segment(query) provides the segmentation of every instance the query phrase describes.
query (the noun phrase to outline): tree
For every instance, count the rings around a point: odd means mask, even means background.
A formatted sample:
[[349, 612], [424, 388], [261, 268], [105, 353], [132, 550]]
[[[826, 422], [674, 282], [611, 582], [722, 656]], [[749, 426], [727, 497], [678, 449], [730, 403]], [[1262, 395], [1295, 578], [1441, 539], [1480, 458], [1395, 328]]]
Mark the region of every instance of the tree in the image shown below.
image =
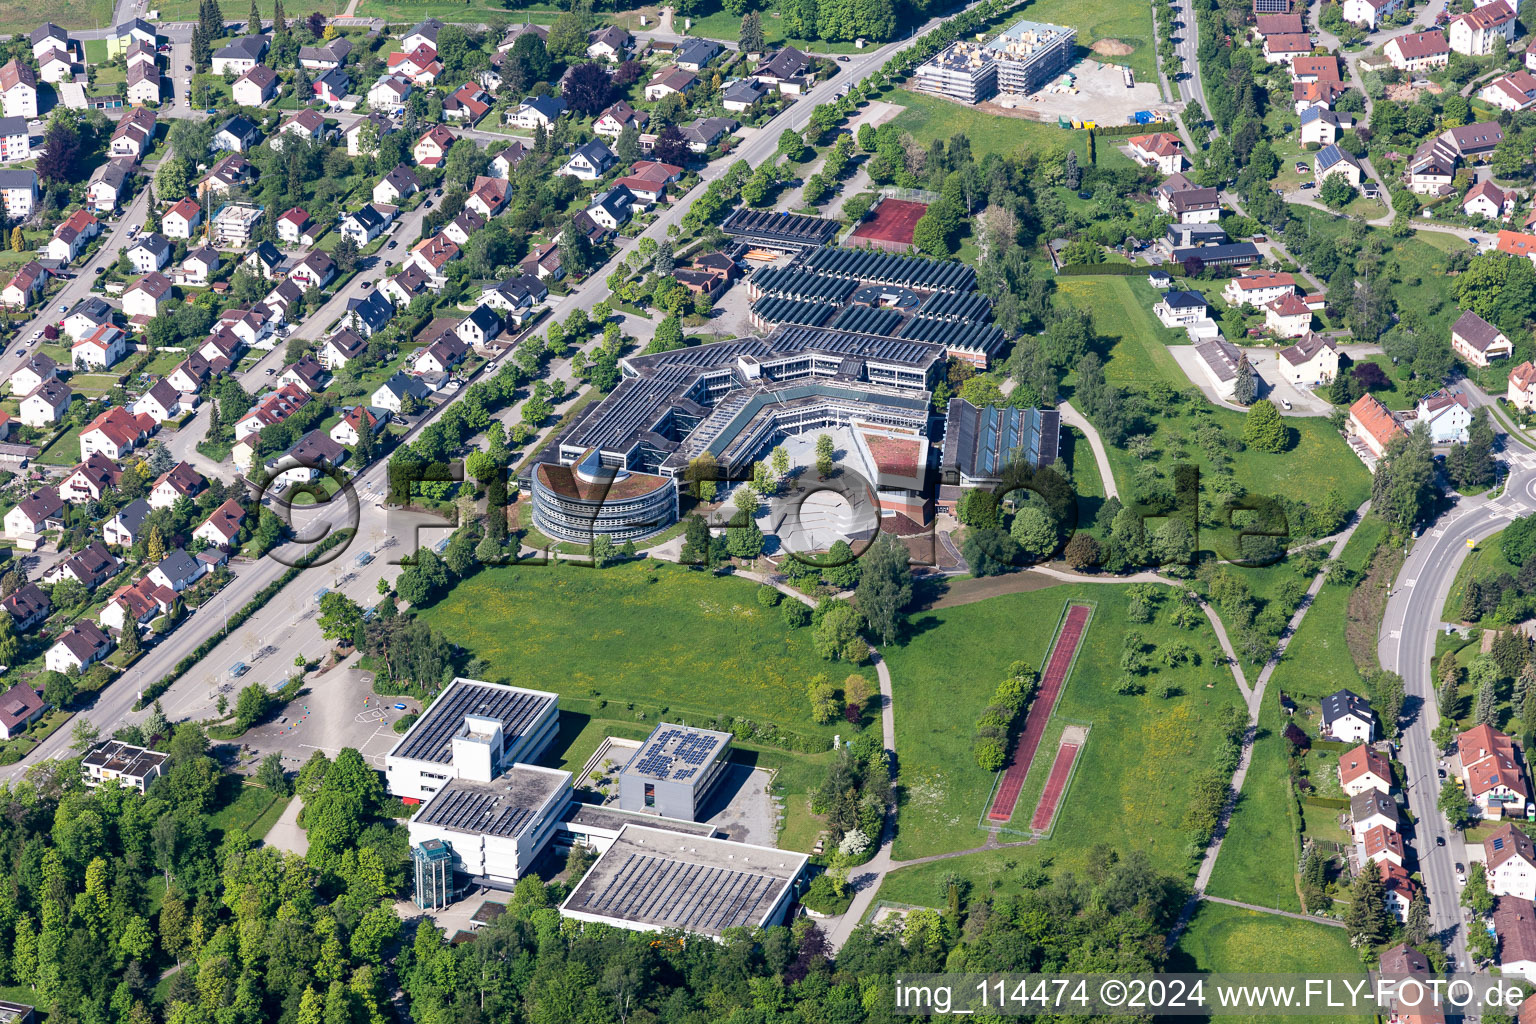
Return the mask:
[[818, 655], [827, 660], [843, 659], [855, 663], [862, 662], [868, 650], [858, 636], [859, 616], [856, 610], [845, 602], [825, 598], [813, 617], [813, 645]]
[[256, 0], [251, 0], [249, 13], [247, 30], [249, 35], [254, 36], [261, 36], [263, 29], [262, 20]]
[[906, 547], [890, 534], [881, 533], [866, 551], [861, 561], [861, 571], [856, 593], [858, 607], [869, 627], [883, 645], [893, 643], [901, 628], [903, 611], [912, 599], [912, 578], [908, 564], [909, 558]]
[[819, 476], [826, 478], [831, 476], [834, 468], [834, 444], [830, 435], [824, 433], [818, 435], [815, 445], [816, 468]]
[[26, 244], [22, 229], [18, 224], [12, 230], [10, 238], [10, 245], [13, 252], [22, 253], [26, 251]]
[[562, 81], [562, 96], [573, 110], [589, 115], [598, 114], [612, 102], [614, 91], [613, 81], [604, 65], [593, 62], [579, 64], [570, 69]]
[[1074, 569], [1080, 571], [1095, 568], [1102, 563], [1102, 554], [1099, 543], [1087, 533], [1076, 533], [1069, 541], [1063, 553], [1064, 560]]
[[1356, 190], [1342, 173], [1337, 173], [1325, 176], [1319, 188], [1318, 193], [1320, 200], [1328, 206], [1335, 209], [1339, 209], [1351, 202], [1356, 196]]
[[1443, 784], [1437, 803], [1438, 808], [1453, 828], [1463, 829], [1475, 819], [1474, 812], [1464, 790], [1452, 779], [1447, 779]]
[[76, 720], [71, 732], [71, 749], [77, 752], [83, 752], [94, 746], [99, 738], [99, 730], [87, 719], [80, 717]]
[[255, 776], [255, 781], [271, 792], [283, 797], [291, 796], [292, 788], [284, 771], [281, 752], [273, 752], [262, 759]]
[[1058, 540], [1056, 525], [1045, 512], [1034, 504], [1027, 504], [1016, 513], [1010, 528], [1010, 534], [1030, 562], [1045, 562], [1055, 550]]
[[323, 638], [333, 641], [345, 639], [351, 641], [362, 620], [362, 608], [344, 594], [337, 591], [330, 591], [321, 598], [317, 623], [320, 627]]
[[1373, 864], [1360, 872], [1351, 887], [1351, 903], [1346, 915], [1346, 925], [1354, 941], [1361, 944], [1375, 945], [1387, 937], [1391, 924], [1385, 901], [1385, 893], [1379, 873]]
[[651, 354], [675, 350], [684, 347], [683, 335], [680, 319], [675, 313], [668, 316], [657, 326], [653, 339], [645, 349], [645, 353]]
[[1429, 937], [1431, 926], [1428, 910], [1428, 899], [1413, 899], [1410, 904], [1405, 925], [1405, 937], [1408, 943], [1415, 946], [1423, 944]]
[[1245, 417], [1243, 439], [1248, 446], [1260, 451], [1275, 453], [1284, 452], [1289, 446], [1289, 431], [1283, 423], [1275, 405], [1269, 399], [1260, 399], [1253, 403]]
[[1240, 360], [1234, 385], [1234, 392], [1233, 399], [1238, 404], [1247, 406], [1252, 405], [1256, 397], [1257, 393], [1253, 370], [1249, 361], [1245, 356]]
[[253, 683], [241, 689], [236, 702], [235, 721], [237, 728], [244, 730], [259, 722], [270, 711], [273, 701], [272, 696], [263, 684]]
[[742, 53], [761, 53], [764, 49], [764, 33], [759, 13], [755, 11], [748, 11], [742, 18], [739, 35], [739, 45]]

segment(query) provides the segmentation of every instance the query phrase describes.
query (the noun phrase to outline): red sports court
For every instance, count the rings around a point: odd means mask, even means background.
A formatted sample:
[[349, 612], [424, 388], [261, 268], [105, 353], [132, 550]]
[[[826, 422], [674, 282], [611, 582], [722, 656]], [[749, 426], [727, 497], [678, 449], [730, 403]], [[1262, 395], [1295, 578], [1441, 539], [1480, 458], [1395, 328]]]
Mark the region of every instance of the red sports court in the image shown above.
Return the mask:
[[1005, 822], [1011, 819], [1031, 763], [1071, 666], [1091, 615], [1091, 606], [1083, 604], [1072, 604], [1069, 608], [1049, 655], [1039, 691], [1028, 713], [1025, 727], [1019, 736], [1013, 753], [1012, 762], [1006, 770], [988, 816], [989, 820]]
[[1031, 829], [1038, 832], [1044, 832], [1048, 830], [1053, 820], [1059, 803], [1070, 779], [1074, 762], [1081, 747], [1075, 743], [1063, 743], [1059, 748], [1044, 790], [1031, 819]]
[[865, 220], [859, 224], [850, 237], [850, 244], [863, 244], [894, 252], [905, 252], [913, 242], [915, 225], [927, 211], [928, 207], [924, 203], [886, 198], [880, 202]]

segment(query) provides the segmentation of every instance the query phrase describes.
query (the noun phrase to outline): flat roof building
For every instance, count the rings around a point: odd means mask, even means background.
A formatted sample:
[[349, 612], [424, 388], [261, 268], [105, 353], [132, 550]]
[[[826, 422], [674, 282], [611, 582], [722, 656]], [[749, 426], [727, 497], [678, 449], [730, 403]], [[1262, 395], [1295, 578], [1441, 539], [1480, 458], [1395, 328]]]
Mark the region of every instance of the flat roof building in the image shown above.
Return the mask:
[[145, 792], [149, 783], [160, 776], [169, 754], [115, 740], [111, 740], [95, 748], [82, 759], [82, 773], [86, 787], [93, 788], [108, 780], [117, 779], [123, 786]]
[[986, 44], [996, 59], [999, 91], [1022, 94], [1028, 94], [1037, 91], [1070, 66], [1075, 48], [1076, 28], [1020, 20]]
[[825, 218], [765, 210], [757, 210], [741, 207], [732, 212], [720, 226], [724, 233], [750, 245], [780, 252], [796, 252], [825, 245], [835, 238], [840, 227], [839, 222]]
[[719, 839], [692, 836], [646, 826], [628, 825], [585, 875], [560, 908], [562, 914], [573, 919], [641, 931], [681, 930], [718, 940], [726, 929], [764, 927], [780, 923], [795, 894], [796, 885], [808, 859], [807, 855]]
[[385, 758], [388, 792], [405, 800], [424, 800], [441, 790], [448, 781], [459, 779], [488, 783], [514, 763], [535, 761], [558, 733], [558, 694], [458, 677], [432, 702]]
[[[499, 888], [510, 888], [533, 864], [559, 826], [571, 796], [571, 774], [565, 771], [519, 763], [489, 782], [460, 778], [448, 780], [412, 817], [408, 826], [411, 847], [422, 848], [436, 840], [452, 851], [448, 864], [454, 875], [451, 893], [463, 890], [459, 878]], [[437, 889], [419, 889], [416, 895], [418, 905], [429, 905]]]
[[731, 741], [730, 733], [660, 723], [619, 774], [619, 807], [626, 811], [644, 811], [689, 821], [699, 820], [701, 806], [720, 777], [726, 764], [725, 755]]
[[1058, 457], [1060, 433], [1060, 414], [1055, 410], [1028, 409], [989, 406], [979, 407], [957, 397], [951, 399], [947, 408], [945, 434], [940, 466], [942, 484], [947, 487], [978, 487], [1000, 482], [1007, 466], [1019, 458], [1035, 469], [1054, 464]]
[[959, 40], [950, 44], [919, 67], [914, 74], [914, 88], [920, 91], [942, 96], [968, 104], [976, 104], [996, 96], [998, 83], [998, 63], [994, 52], [981, 43]]

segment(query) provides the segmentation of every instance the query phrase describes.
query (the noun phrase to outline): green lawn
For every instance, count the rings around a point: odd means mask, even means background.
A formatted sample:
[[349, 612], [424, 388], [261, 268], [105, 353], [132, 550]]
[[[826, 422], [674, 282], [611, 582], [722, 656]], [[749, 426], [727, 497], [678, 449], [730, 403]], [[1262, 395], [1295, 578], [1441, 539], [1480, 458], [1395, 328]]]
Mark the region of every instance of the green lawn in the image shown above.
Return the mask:
[[[1350, 947], [1347, 930], [1213, 903], [1202, 903], [1183, 935], [1167, 967], [1175, 972], [1346, 974], [1366, 977], [1358, 953]], [[1363, 1021], [1371, 1017], [1325, 1016], [1306, 1016], [1306, 1021]], [[1224, 1016], [1222, 1021], [1273, 1021], [1275, 1016]]]
[[1416, 404], [1414, 397], [1402, 388], [1397, 386], [1397, 377], [1390, 358], [1383, 354], [1377, 354], [1354, 360], [1358, 363], [1373, 363], [1380, 367], [1394, 383], [1389, 390], [1376, 390], [1371, 393], [1388, 408], [1395, 411], [1411, 410]]
[[[892, 120], [898, 131], [908, 132], [925, 146], [934, 139], [948, 140], [956, 134], [963, 134], [969, 139], [974, 156], [978, 159], [988, 153], [1011, 154], [1024, 151], [1037, 153], [1059, 150], [1076, 149], [1079, 161], [1087, 163], [1086, 132], [1061, 129], [1052, 124], [997, 115], [932, 96], [904, 90], [888, 91], [883, 98], [906, 108]], [[1099, 139], [1098, 151], [1101, 156], [1119, 152]]]
[[0, 34], [30, 33], [38, 27], [45, 13], [48, 20], [66, 29], [82, 29], [108, 27], [112, 24], [114, 5], [113, 0], [54, 0], [43, 9], [37, 4], [28, 0], [3, 0], [0, 4]]
[[743, 719], [797, 738], [808, 749], [829, 749], [833, 735], [848, 726], [819, 726], [811, 722], [804, 688], [809, 677], [825, 672], [837, 681], [849, 674], [847, 664], [822, 661], [811, 648], [811, 628], [786, 629], [778, 609], [763, 609], [755, 599], [756, 584], [644, 560], [599, 571], [573, 566], [524, 566], [489, 568], [461, 583], [420, 615], [472, 654], [488, 661], [487, 677], [561, 693], [562, 714], [583, 713], [649, 724], [663, 718], [729, 727]]
[[[222, 807], [210, 816], [210, 825], [222, 833], [237, 828], [245, 830], [253, 839], [261, 840], [281, 816], [291, 798], [283, 797], [257, 786], [240, 784], [238, 777], [230, 775], [227, 782], [221, 784], [220, 797], [226, 801]], [[237, 786], [239, 791], [230, 793]]]
[[1443, 620], [1449, 622], [1461, 622], [1461, 607], [1467, 583], [1472, 580], [1503, 573], [1514, 575], [1520, 570], [1504, 556], [1502, 531], [1479, 542], [1463, 561], [1449, 592], [1442, 613]]
[[[1059, 300], [1092, 311], [1095, 331], [1103, 340], [1106, 378], [1133, 391], [1160, 380], [1183, 392], [1192, 392], [1192, 384], [1167, 349], [1167, 343], [1185, 336], [1162, 327], [1150, 312], [1156, 293], [1141, 277], [1098, 276], [1057, 280]], [[1234, 454], [1231, 467], [1235, 481], [1250, 495], [1294, 495], [1297, 466], [1307, 466], [1308, 494], [1321, 495], [1335, 489], [1351, 507], [1363, 502], [1369, 493], [1370, 475], [1327, 420], [1315, 417], [1291, 417], [1286, 422], [1292, 432], [1292, 445], [1284, 452], [1273, 454], [1250, 449]], [[1124, 448], [1109, 446], [1108, 456], [1123, 497], [1141, 492], [1141, 481], [1168, 487], [1175, 464], [1183, 462], [1197, 464], [1204, 480], [1210, 478], [1213, 462], [1194, 440], [1196, 428], [1207, 421], [1221, 428], [1230, 437], [1241, 439], [1244, 415], [1214, 406], [1202, 398], [1151, 408], [1151, 440], [1157, 453], [1151, 458], [1136, 457]], [[1217, 531], [1206, 529], [1202, 534], [1203, 546], [1226, 556], [1238, 555]], [[1212, 499], [1202, 482], [1202, 501]]]
[[[1281, 734], [1285, 721], [1279, 710], [1278, 696], [1281, 691], [1298, 698], [1298, 704], [1345, 687], [1363, 693], [1366, 689], [1347, 647], [1345, 634], [1350, 587], [1324, 585], [1268, 685], [1249, 771], [1207, 890], [1213, 895], [1290, 911], [1301, 910], [1295, 884], [1298, 849], [1293, 837], [1298, 827], [1287, 791], [1288, 745]], [[1361, 523], [1340, 558], [1353, 569], [1363, 572], [1386, 527], [1374, 516]], [[1328, 774], [1315, 759], [1309, 761], [1312, 779], [1319, 781]], [[1329, 825], [1327, 811], [1313, 810], [1319, 825]], [[1304, 730], [1316, 731], [1302, 720]]]
[[[1179, 825], [1194, 775], [1210, 759], [1217, 741], [1212, 726], [1218, 709], [1238, 699], [1230, 674], [1209, 656], [1215, 640], [1205, 625], [1184, 634], [1165, 622], [1166, 604], [1153, 623], [1133, 626], [1125, 619], [1126, 587], [1064, 585], [921, 614], [913, 621], [916, 634], [903, 645], [885, 649], [896, 695], [895, 714], [903, 801], [894, 856], [904, 859], [980, 846], [987, 834], [977, 826], [986, 809], [996, 776], [977, 767], [970, 749], [974, 723], [1010, 663], [1021, 658], [1038, 668], [1044, 659], [1065, 602], [1082, 599], [1098, 604], [1074, 669], [1055, 709], [1060, 720], [1091, 724], [1092, 729], [1068, 797], [1059, 812], [1054, 835], [1028, 855], [1053, 857], [1059, 865], [1075, 865], [1095, 842], [1108, 841], [1122, 850], [1145, 848], [1160, 869], [1179, 873], [1188, 868], [1187, 836]], [[1115, 693], [1124, 632], [1139, 629], [1151, 644], [1182, 638], [1201, 653], [1201, 665], [1150, 672], [1146, 679], [1149, 694], [1125, 697]], [[1165, 684], [1175, 684], [1183, 693], [1165, 700], [1152, 694]], [[1017, 820], [1024, 821], [1033, 808], [1027, 794], [1018, 805]], [[1055, 757], [1047, 741], [1036, 755], [1036, 763]]]
[[[194, 20], [198, 17], [199, 6], [197, 0], [152, 0], [151, 7], [158, 9], [161, 22]], [[304, 7], [305, 14], [314, 9], [325, 15], [339, 15], [347, 8], [344, 0], [319, 0]], [[233, 6], [225, 12], [226, 20], [246, 21], [250, 8], [250, 3], [238, 4], [238, 12]], [[264, 19], [272, 19], [276, 0], [257, 0], [260, 13]], [[463, 14], [467, 8], [462, 4], [444, 4], [444, 9], [452, 13]], [[428, 15], [424, 14], [408, 16], [411, 21], [418, 21]], [[372, 12], [365, 12], [360, 8], [357, 13], [359, 17], [369, 16]], [[293, 18], [295, 14], [289, 13], [288, 18]], [[419, 5], [409, 4], [413, 8]]]
[[[1029, 20], [1076, 27], [1078, 55], [1110, 63], [1128, 65], [1134, 72], [1138, 82], [1157, 84], [1157, 65], [1154, 49], [1154, 25], [1150, 3], [1126, 3], [1121, 0], [1034, 0], [1023, 13]], [[1084, 52], [1100, 39], [1117, 40], [1134, 48], [1133, 52], [1125, 57]]]
[[81, 427], [76, 426], [63, 432], [42, 452], [37, 461], [45, 465], [62, 466], [74, 466], [80, 462], [79, 436]]

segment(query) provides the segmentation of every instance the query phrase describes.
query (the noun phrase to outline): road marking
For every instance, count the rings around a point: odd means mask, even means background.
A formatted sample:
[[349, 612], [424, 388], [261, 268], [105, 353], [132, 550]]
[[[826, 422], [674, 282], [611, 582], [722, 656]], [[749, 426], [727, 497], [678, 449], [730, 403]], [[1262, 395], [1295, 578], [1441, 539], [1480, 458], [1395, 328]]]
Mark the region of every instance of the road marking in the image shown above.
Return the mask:
[[1397, 640], [1401, 638], [1401, 630], [1391, 630], [1388, 635], [1390, 639]]
[[1416, 578], [1412, 579], [1407, 579], [1403, 581], [1403, 586], [1409, 587], [1413, 587], [1416, 582]]

